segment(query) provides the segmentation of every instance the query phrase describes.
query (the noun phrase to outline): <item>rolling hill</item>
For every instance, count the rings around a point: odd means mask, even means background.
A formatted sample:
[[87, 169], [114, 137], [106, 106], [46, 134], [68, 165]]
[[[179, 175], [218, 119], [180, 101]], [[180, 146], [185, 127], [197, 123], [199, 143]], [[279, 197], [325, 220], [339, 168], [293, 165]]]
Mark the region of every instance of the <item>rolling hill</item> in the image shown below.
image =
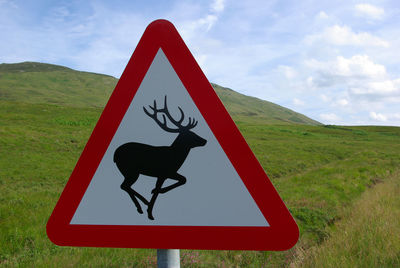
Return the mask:
[[[2, 100], [32, 103], [45, 103], [81, 107], [104, 107], [107, 101], [118, 80], [111, 76], [93, 73], [77, 71], [62, 66], [33, 62], [24, 62], [13, 64], [0, 64], [0, 99]], [[218, 95], [231, 115], [239, 117], [243, 116], [250, 120], [262, 121], [263, 123], [274, 124], [294, 124], [319, 125], [320, 123], [301, 114], [273, 103], [244, 95], [216, 84], [212, 84]]]
[[[323, 125], [277, 105], [242, 95], [234, 91], [213, 85], [249, 145], [300, 227], [300, 239], [296, 246], [286, 252], [181, 250], [181, 267], [400, 267], [400, 240], [396, 238], [399, 232], [400, 209], [398, 196], [400, 187], [400, 128], [377, 126], [341, 126]], [[117, 80], [110, 76], [76, 71], [60, 66], [36, 63], [0, 64], [0, 267], [156, 267], [156, 249], [126, 249], [71, 247], [59, 247], [51, 243], [46, 235], [45, 225], [88, 139]], [[121, 182], [115, 178], [115, 184], [118, 188]]]

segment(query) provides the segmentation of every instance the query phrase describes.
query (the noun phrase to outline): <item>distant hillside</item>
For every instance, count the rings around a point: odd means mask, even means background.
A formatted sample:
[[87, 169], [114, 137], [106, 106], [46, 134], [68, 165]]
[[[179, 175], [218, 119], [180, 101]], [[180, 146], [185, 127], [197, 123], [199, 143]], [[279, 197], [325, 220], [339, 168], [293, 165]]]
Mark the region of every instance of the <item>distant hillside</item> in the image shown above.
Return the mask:
[[[100, 74], [78, 71], [65, 67], [56, 65], [33, 62], [24, 62], [13, 64], [0, 64], [0, 99], [3, 100], [33, 103], [48, 103], [61, 105], [85, 107], [90, 106], [99, 107], [103, 107], [107, 101], [118, 80], [114, 77]], [[232, 90], [215, 84], [212, 84], [218, 95], [231, 115], [238, 119], [243, 118], [250, 120], [262, 121], [269, 124], [297, 124], [318, 125], [320, 123], [305, 116], [283, 107], [270, 102], [243, 95]]]
[[276, 104], [253, 97], [247, 96], [234, 91], [228, 88], [223, 87], [213, 83], [211, 83], [220, 98], [231, 115], [238, 117], [246, 117], [248, 121], [250, 118], [261, 119], [266, 122], [279, 124], [286, 123], [290, 123], [312, 125], [319, 125], [322, 124], [294, 111]]
[[38, 72], [59, 71], [72, 71], [72, 69], [62, 66], [50, 64], [34, 62], [21, 62], [23, 63], [9, 64], [5, 64], [7, 63], [0, 64], [0, 72], [14, 72], [18, 73], [29, 72]]
[[25, 62], [16, 64], [0, 64], [0, 99], [7, 100], [31, 103], [49, 103], [63, 105], [81, 106], [79, 107], [92, 106], [101, 107], [105, 105], [111, 93], [117, 82], [116, 78], [109, 76], [92, 73], [76, 71], [65, 67], [41, 63]]

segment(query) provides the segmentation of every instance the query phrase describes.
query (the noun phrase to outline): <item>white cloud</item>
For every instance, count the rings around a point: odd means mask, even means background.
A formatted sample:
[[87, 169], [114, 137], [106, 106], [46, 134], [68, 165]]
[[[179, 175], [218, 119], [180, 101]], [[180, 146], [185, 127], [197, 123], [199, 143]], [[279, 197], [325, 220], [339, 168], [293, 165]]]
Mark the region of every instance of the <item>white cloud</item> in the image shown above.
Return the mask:
[[386, 112], [384, 113], [371, 111], [370, 113], [369, 111], [369, 118], [373, 124], [386, 125], [399, 125], [400, 123], [400, 113], [396, 113]]
[[341, 46], [348, 46], [377, 47], [388, 47], [389, 43], [381, 38], [371, 35], [370, 33], [364, 32], [357, 33], [353, 32], [351, 28], [347, 26], [334, 25], [325, 29], [322, 33], [311, 35], [306, 36], [305, 41], [310, 44], [314, 43], [323, 42], [334, 45]]
[[322, 19], [328, 19], [329, 17], [324, 11], [320, 11], [317, 16], [317, 18]]
[[[327, 61], [323, 62], [312, 59], [305, 62], [306, 66], [314, 72], [312, 80], [313, 86], [317, 88], [332, 89], [340, 90], [341, 97], [337, 97], [333, 103], [338, 106], [345, 107], [351, 102], [353, 103], [361, 100], [373, 103], [380, 103], [383, 101], [394, 103], [400, 103], [400, 78], [396, 79], [390, 79], [390, 75], [386, 71], [385, 66], [375, 63], [366, 55], [356, 55], [350, 58], [345, 58], [339, 55], [334, 61]], [[326, 95], [321, 99], [327, 101]]]
[[[158, 5], [145, 4], [137, 1], [128, 1], [116, 6], [103, 0], [78, 3], [70, 2], [61, 4], [39, 0], [33, 4], [20, 5], [16, 10], [10, 7], [11, 1], [0, 0], [0, 28], [4, 42], [0, 42], [0, 61], [12, 62], [30, 60], [60, 64], [76, 69], [110, 74], [119, 77], [146, 26], [156, 18], [165, 18], [173, 22], [210, 81], [229, 87], [242, 93], [271, 101], [284, 106], [291, 106], [310, 117], [336, 123], [357, 124], [380, 123], [370, 118], [370, 110], [387, 117], [386, 123], [400, 125], [400, 119], [393, 115], [399, 112], [400, 99], [399, 86], [400, 71], [398, 67], [400, 38], [400, 20], [395, 20], [396, 9], [394, 2], [381, 2], [383, 12], [369, 12], [360, 4], [357, 12], [353, 1], [344, 2], [339, 5], [324, 1], [317, 2], [301, 1], [287, 3], [276, 1], [234, 1], [210, 0], [205, 2], [193, 1], [172, 1]], [[375, 13], [382, 18], [388, 17], [387, 22], [378, 24], [373, 18]], [[355, 15], [363, 16], [362, 20]]]
[[385, 98], [394, 102], [399, 102], [400, 98], [400, 79], [395, 79], [393, 80], [389, 80], [369, 82], [363, 84], [357, 87], [350, 87], [350, 94], [368, 97], [371, 99], [379, 100], [381, 98]]
[[209, 31], [213, 26], [217, 20], [218, 19], [216, 15], [210, 14], [202, 18], [201, 18], [194, 23], [194, 28], [203, 27], [201, 26], [206, 26], [206, 31]]
[[355, 9], [358, 15], [378, 20], [383, 18], [385, 13], [383, 8], [379, 7], [366, 3], [360, 3], [362, 4], [357, 4], [355, 7]]
[[333, 122], [338, 122], [340, 120], [340, 116], [339, 118], [335, 113], [323, 113], [319, 115], [322, 120], [327, 121], [332, 123]]
[[341, 106], [347, 106], [349, 103], [350, 102], [346, 99], [343, 98], [336, 101], [337, 106], [338, 105]]
[[385, 122], [387, 121], [387, 116], [383, 115], [384, 114], [374, 112], [370, 112], [369, 116], [370, 116], [371, 119], [376, 121]]
[[371, 77], [383, 77], [386, 73], [386, 69], [384, 65], [373, 63], [375, 62], [371, 61], [368, 55], [356, 55], [349, 58], [345, 58], [341, 56], [338, 56], [334, 65], [333, 73], [340, 76], [350, 76]]
[[[216, 0], [210, 5], [210, 9], [208, 13], [209, 14], [205, 14], [198, 19], [186, 21], [182, 22], [182, 34], [189, 39], [195, 38], [199, 35], [199, 30], [204, 29], [206, 34], [215, 24], [218, 20], [218, 15], [224, 10], [225, 6], [224, 0]], [[179, 10], [179, 12], [183, 12], [185, 10]]]
[[296, 98], [295, 98], [293, 100], [293, 104], [297, 106], [302, 106], [306, 104], [301, 100]]
[[311, 88], [315, 88], [313, 87], [315, 86], [313, 80], [314, 82], [314, 78], [312, 76], [308, 76], [310, 77], [307, 77], [306, 81], [306, 85]]
[[331, 61], [318, 61], [314, 59], [308, 60], [305, 61], [305, 65], [315, 71], [317, 78], [312, 78], [311, 82], [315, 85], [322, 87], [331, 86], [338, 83], [343, 83], [344, 80], [348, 81], [352, 80], [367, 79], [373, 78], [378, 79], [384, 78], [387, 75], [385, 66], [373, 62], [368, 55], [355, 55], [350, 58], [346, 58], [342, 56], [337, 56], [335, 60]]
[[213, 11], [218, 13], [223, 11], [225, 7], [225, 0], [216, 0], [212, 3], [211, 8]]
[[320, 98], [323, 102], [328, 102], [332, 99], [324, 94], [322, 94], [321, 93]]
[[292, 67], [284, 65], [280, 65], [279, 67], [278, 65], [278, 71], [284, 74], [284, 75], [287, 79], [291, 79], [295, 77], [296, 77], [297, 73]]

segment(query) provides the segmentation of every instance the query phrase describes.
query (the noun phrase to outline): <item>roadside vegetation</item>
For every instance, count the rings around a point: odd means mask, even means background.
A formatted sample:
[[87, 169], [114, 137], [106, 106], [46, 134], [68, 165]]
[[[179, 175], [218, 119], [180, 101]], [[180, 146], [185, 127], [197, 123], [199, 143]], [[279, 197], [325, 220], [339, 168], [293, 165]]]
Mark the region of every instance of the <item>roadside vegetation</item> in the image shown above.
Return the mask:
[[[296, 246], [284, 252], [187, 250], [181, 250], [181, 263], [184, 267], [398, 267], [400, 263], [399, 231], [400, 137], [400, 128], [375, 126], [351, 127], [323, 125], [305, 116], [275, 104], [248, 97], [217, 85], [213, 85], [221, 99], [299, 225], [300, 239]], [[76, 71], [61, 66], [33, 63], [23, 63], [18, 65], [0, 64], [0, 267], [156, 267], [156, 249], [124, 249], [59, 247], [51, 243], [47, 237], [45, 227], [48, 219], [90, 135], [117, 80], [112, 77]]]
[[[338, 219], [346, 218], [343, 208], [352, 207], [366, 190], [375, 189], [375, 184], [383, 182], [399, 173], [400, 161], [400, 127], [348, 127], [292, 125], [271, 125], [260, 122], [246, 122], [243, 117], [234, 117], [241, 131], [300, 226], [301, 237], [297, 245], [291, 250], [283, 252], [229, 251], [181, 251], [183, 267], [241, 267], [252, 266], [259, 267], [285, 266], [296, 261], [303, 253], [307, 255], [310, 249], [329, 240], [334, 229], [341, 233], [341, 228], [334, 227]], [[46, 236], [45, 227], [48, 218], [101, 112], [101, 108], [85, 108], [0, 101], [0, 266], [43, 267], [85, 266], [110, 267], [155, 266], [156, 250], [140, 249], [106, 249], [59, 247], [52, 244]], [[398, 251], [394, 250], [394, 258], [398, 258]]]
[[352, 205], [344, 210], [343, 217], [335, 226], [330, 233], [331, 237], [321, 244], [310, 249], [303, 259], [299, 258], [296, 266], [307, 267], [400, 267], [400, 241], [399, 237], [400, 231], [400, 174], [396, 173], [391, 175], [385, 180], [368, 190]]

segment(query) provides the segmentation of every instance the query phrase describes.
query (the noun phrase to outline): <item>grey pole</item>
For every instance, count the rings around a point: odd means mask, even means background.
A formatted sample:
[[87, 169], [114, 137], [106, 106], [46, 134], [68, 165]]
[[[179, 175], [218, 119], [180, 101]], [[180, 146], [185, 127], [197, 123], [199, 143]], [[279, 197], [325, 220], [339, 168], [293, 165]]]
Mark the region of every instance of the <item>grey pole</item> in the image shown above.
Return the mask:
[[157, 249], [157, 267], [160, 268], [180, 268], [180, 250], [178, 249]]

